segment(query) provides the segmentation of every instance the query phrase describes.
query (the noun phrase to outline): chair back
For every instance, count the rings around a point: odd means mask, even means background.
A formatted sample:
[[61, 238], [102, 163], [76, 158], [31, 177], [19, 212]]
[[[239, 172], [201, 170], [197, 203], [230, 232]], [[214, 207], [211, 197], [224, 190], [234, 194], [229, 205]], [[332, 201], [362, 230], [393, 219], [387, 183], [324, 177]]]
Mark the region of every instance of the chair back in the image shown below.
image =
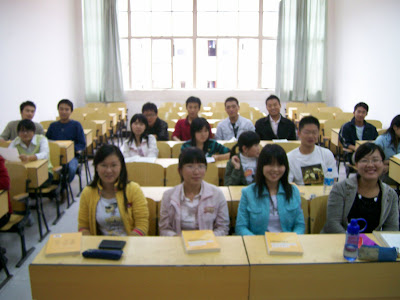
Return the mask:
[[334, 116], [332, 112], [316, 112], [311, 114], [319, 120], [330, 120], [334, 119]]
[[213, 111], [212, 119], [226, 119], [228, 116], [226, 112], [225, 111], [225, 110], [221, 111]]
[[142, 186], [164, 186], [164, 168], [160, 165], [155, 163], [137, 162], [131, 162], [126, 164], [128, 176], [128, 180], [133, 181], [137, 183]]
[[320, 107], [319, 110], [319, 112], [328, 112], [338, 114], [336, 113], [340, 113], [344, 112], [338, 107]]
[[157, 234], [157, 228], [158, 220], [157, 211], [157, 204], [154, 200], [150, 198], [146, 198], [149, 212], [149, 219], [148, 236], [156, 236]]
[[43, 129], [46, 129], [46, 131], [49, 127], [51, 123], [55, 122], [55, 120], [47, 120], [45, 121], [41, 121], [40, 124], [42, 125]]
[[180, 152], [181, 154], [181, 149], [183, 142], [182, 143], [178, 143], [173, 146], [172, 149], [172, 158], [179, 158]]
[[158, 158], [171, 158], [171, 148], [166, 142], [162, 141], [157, 141], [157, 147], [159, 151], [158, 156]]
[[299, 147], [300, 145], [300, 143], [290, 142], [276, 142], [278, 143], [274, 143], [280, 145], [285, 151], [287, 153]]
[[99, 108], [103, 108], [107, 105], [106, 104], [105, 102], [89, 102], [91, 103], [87, 103], [86, 106], [87, 107]]
[[378, 120], [364, 120], [367, 122], [371, 124], [377, 128], [375, 129], [381, 129], [382, 127], [382, 122]]
[[332, 128], [341, 128], [344, 123], [348, 122], [347, 120], [343, 119], [330, 119], [325, 122], [323, 132], [323, 136], [326, 138], [330, 138], [331, 136]]
[[354, 114], [350, 112], [340, 112], [336, 113], [336, 119], [341, 119], [346, 120], [346, 122], [350, 121], [354, 116]]
[[19, 202], [13, 198], [19, 195], [27, 193], [27, 187], [29, 182], [28, 179], [28, 172], [26, 167], [21, 163], [15, 162], [11, 162], [7, 161], [5, 164], [10, 178], [10, 186], [9, 193], [11, 201], [13, 212], [25, 212], [26, 208], [25, 203]]
[[70, 118], [81, 123], [82, 122], [86, 119], [85, 118], [83, 114], [84, 113], [77, 112], [74, 110], [70, 116]]
[[316, 108], [327, 107], [327, 106], [326, 102], [307, 102], [306, 106], [309, 108]]
[[327, 205], [328, 195], [323, 195], [325, 196], [320, 196], [312, 199], [309, 204], [310, 206], [310, 232], [311, 234], [315, 234], [320, 233], [326, 222]]
[[107, 103], [107, 107], [125, 108], [126, 110], [127, 106], [126, 102], [109, 102], [111, 103]]
[[209, 163], [211, 164], [207, 164], [207, 170], [204, 179], [207, 182], [213, 184], [217, 186], [219, 185], [219, 179], [218, 168], [216, 164], [214, 163]]
[[301, 197], [301, 207], [303, 211], [303, 213], [305, 224], [305, 232], [303, 233], [307, 234], [310, 233], [309, 221], [309, 201], [307, 200], [303, 197]]

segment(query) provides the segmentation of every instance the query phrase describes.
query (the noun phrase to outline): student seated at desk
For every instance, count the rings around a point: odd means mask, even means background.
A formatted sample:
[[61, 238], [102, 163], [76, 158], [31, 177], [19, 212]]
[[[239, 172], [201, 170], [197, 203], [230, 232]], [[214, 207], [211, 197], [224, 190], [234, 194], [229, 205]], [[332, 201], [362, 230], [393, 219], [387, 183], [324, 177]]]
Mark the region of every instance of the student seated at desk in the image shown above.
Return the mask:
[[96, 153], [93, 161], [95, 172], [94, 178], [90, 185], [84, 188], [81, 194], [78, 221], [78, 230], [85, 235], [105, 235], [124, 236], [128, 235], [139, 236], [147, 235], [148, 231], [148, 221], [149, 213], [146, 199], [138, 184], [133, 182], [128, 182], [126, 167], [123, 156], [119, 148], [113, 145], [105, 144]]
[[[260, 138], [258, 134], [253, 131], [245, 131], [239, 136], [238, 143], [232, 148], [231, 153], [231, 159], [227, 162], [225, 174], [224, 179], [224, 186], [235, 185], [248, 185], [254, 182], [256, 172], [257, 162], [258, 157], [260, 152]], [[239, 149], [239, 154], [236, 154], [236, 150], [237, 146]]]
[[325, 233], [345, 233], [348, 225], [352, 218], [363, 218], [367, 221], [367, 226], [364, 232], [370, 234], [373, 230], [394, 231], [399, 231], [399, 220], [398, 197], [395, 191], [379, 179], [383, 171], [384, 166], [383, 161], [385, 156], [383, 151], [379, 146], [372, 143], [366, 143], [359, 146], [355, 154], [355, 163], [358, 171], [357, 176], [349, 178], [334, 185], [329, 195], [327, 207], [327, 220], [322, 232]]
[[79, 162], [78, 161], [79, 156], [78, 152], [85, 150], [86, 144], [84, 132], [81, 124], [77, 121], [70, 119], [70, 116], [73, 111], [73, 103], [67, 99], [63, 99], [58, 102], [57, 108], [59, 113], [60, 120], [55, 122], [51, 123], [46, 133], [46, 137], [50, 140], [72, 140], [74, 143], [75, 153], [75, 157], [67, 164], [66, 168], [68, 168], [68, 181], [72, 182], [77, 171]]
[[173, 236], [180, 235], [182, 230], [213, 230], [215, 234], [220, 236], [228, 234], [229, 226], [229, 215], [227, 206], [227, 202], [221, 190], [217, 187], [204, 181], [203, 179], [205, 175], [207, 167], [207, 162], [202, 150], [191, 146], [190, 148], [184, 149], [180, 155], [178, 171], [182, 179], [182, 183], [165, 192], [162, 196], [159, 226], [161, 236]]
[[205, 118], [198, 118], [193, 120], [190, 126], [191, 140], [187, 141], [182, 145], [181, 150], [190, 147], [196, 147], [200, 149], [205, 153], [206, 157], [212, 157], [216, 160], [225, 160], [229, 159], [230, 155], [230, 149], [220, 144], [215, 140], [210, 138], [209, 131], [210, 133], [210, 125]]
[[142, 114], [135, 114], [131, 119], [130, 123], [131, 129], [131, 134], [129, 139], [125, 140], [122, 146], [121, 145], [121, 150], [125, 158], [126, 159], [132, 157], [138, 156], [145, 157], [157, 157], [159, 151], [157, 147], [157, 143], [156, 138], [152, 135], [148, 135], [147, 128], [148, 130], [148, 122], [146, 117]]
[[[10, 180], [7, 169], [5, 166], [5, 162], [4, 158], [0, 155], [0, 190], [9, 190], [10, 186]], [[7, 224], [9, 220], [12, 213], [12, 208], [10, 198], [8, 194], [8, 211], [4, 216], [0, 217], [0, 228]]]
[[43, 135], [35, 134], [35, 124], [30, 120], [27, 119], [20, 121], [17, 127], [18, 136], [10, 143], [9, 148], [16, 148], [18, 151], [20, 160], [24, 163], [41, 159], [48, 159], [48, 180], [42, 185], [46, 186], [52, 183], [53, 175], [53, 167], [50, 160], [50, 155], [48, 142], [47, 138]]
[[299, 191], [296, 186], [290, 184], [288, 181], [289, 163], [285, 152], [281, 146], [274, 144], [268, 144], [262, 150], [259, 156], [255, 182], [242, 190], [242, 195], [239, 204], [236, 222], [236, 235], [263, 235], [266, 231], [275, 232], [295, 232], [299, 234], [303, 234], [305, 230], [305, 224], [303, 212], [301, 206], [301, 200]]
[[400, 153], [400, 115], [396, 115], [391, 122], [389, 129], [387, 129], [386, 133], [381, 135], [376, 139], [375, 144], [379, 145], [383, 150], [385, 155], [384, 166], [383, 174], [381, 178], [384, 182], [391, 185], [395, 185], [397, 183], [388, 176], [389, 164], [390, 157]]

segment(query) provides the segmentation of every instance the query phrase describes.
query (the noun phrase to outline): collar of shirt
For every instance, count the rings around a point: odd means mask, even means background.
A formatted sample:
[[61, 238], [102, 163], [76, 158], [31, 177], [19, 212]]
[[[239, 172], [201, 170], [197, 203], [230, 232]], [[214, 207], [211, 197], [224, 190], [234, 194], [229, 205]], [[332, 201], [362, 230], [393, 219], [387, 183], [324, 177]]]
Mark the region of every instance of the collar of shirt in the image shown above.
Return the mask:
[[36, 146], [37, 144], [37, 139], [36, 134], [34, 134], [31, 141], [30, 145], [28, 146], [23, 142], [22, 141], [20, 138], [21, 137], [17, 137], [15, 141], [15, 146], [20, 145], [25, 148], [27, 149], [28, 147], [32, 145], [32, 146]]
[[[189, 201], [189, 198], [185, 196], [184, 188], [184, 184], [182, 184], [181, 196], [182, 194], [180, 201], [181, 199], [181, 204], [184, 201]], [[200, 201], [201, 197], [203, 193], [203, 181], [201, 184], [201, 188], [199, 194], [198, 194], [193, 198]]]
[[275, 122], [272, 118], [273, 117], [269, 116], [270, 123], [273, 124], [278, 125], [281, 119], [281, 114], [278, 120], [278, 121]]

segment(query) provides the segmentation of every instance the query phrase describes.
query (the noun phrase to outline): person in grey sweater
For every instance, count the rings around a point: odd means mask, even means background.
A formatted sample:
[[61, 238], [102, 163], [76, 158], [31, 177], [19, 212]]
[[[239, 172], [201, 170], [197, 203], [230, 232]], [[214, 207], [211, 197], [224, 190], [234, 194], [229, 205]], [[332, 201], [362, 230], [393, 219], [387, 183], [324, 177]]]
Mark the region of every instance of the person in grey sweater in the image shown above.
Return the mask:
[[358, 171], [357, 176], [355, 176], [335, 184], [329, 195], [327, 209], [327, 221], [321, 233], [345, 233], [349, 222], [353, 218], [364, 218], [367, 222], [365, 232], [370, 234], [373, 230], [394, 231], [399, 231], [399, 210], [398, 203], [399, 199], [395, 191], [386, 184], [382, 182], [379, 178], [383, 171], [384, 152], [379, 146], [373, 143], [365, 143], [358, 148], [355, 154], [355, 160]]

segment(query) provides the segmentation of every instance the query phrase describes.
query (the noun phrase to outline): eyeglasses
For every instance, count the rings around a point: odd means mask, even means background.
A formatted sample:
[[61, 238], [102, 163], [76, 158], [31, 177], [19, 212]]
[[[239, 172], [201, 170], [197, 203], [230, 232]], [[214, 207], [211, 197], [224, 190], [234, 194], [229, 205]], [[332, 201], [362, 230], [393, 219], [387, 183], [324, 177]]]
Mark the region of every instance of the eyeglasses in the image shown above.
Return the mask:
[[363, 159], [361, 160], [357, 163], [366, 165], [370, 163], [376, 165], [378, 165], [382, 163], [382, 160], [378, 159], [366, 160], [368, 159]]
[[183, 166], [185, 167], [183, 168], [185, 168], [190, 171], [195, 171], [195, 170], [199, 171], [203, 171], [206, 170], [206, 165], [202, 164], [196, 165], [187, 164]]

